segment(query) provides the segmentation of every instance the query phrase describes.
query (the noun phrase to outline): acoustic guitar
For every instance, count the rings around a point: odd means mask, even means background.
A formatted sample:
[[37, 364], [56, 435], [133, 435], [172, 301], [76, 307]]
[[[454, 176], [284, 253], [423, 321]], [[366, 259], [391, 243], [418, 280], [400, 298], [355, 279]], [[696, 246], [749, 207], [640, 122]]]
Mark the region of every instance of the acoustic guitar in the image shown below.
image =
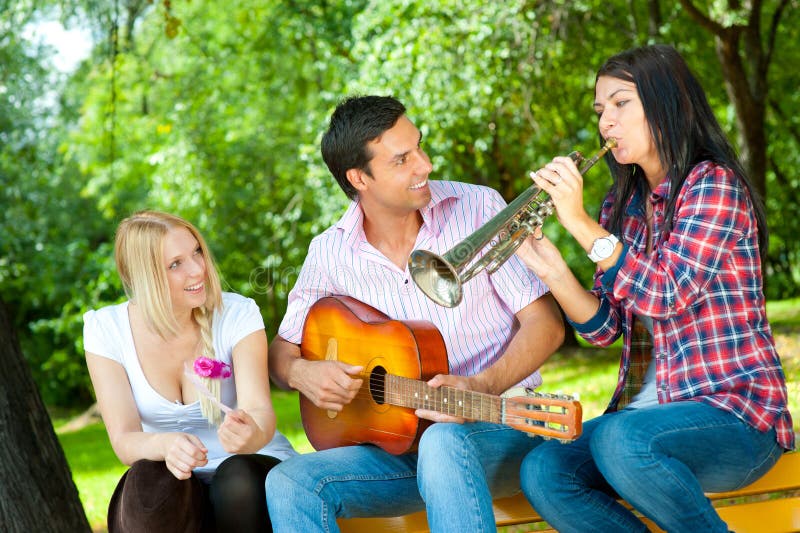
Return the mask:
[[502, 397], [444, 386], [433, 388], [425, 382], [435, 375], [449, 373], [445, 344], [439, 330], [431, 322], [393, 320], [381, 312], [351, 297], [331, 296], [322, 298], [311, 307], [304, 325], [301, 347], [302, 358], [312, 361], [335, 360], [363, 367], [363, 385], [354, 399], [339, 412], [319, 408], [300, 394], [301, 418], [309, 441], [316, 450], [371, 442], [393, 455], [414, 451], [423, 431], [431, 423], [414, 415], [415, 409], [426, 409], [472, 420], [504, 424], [524, 432], [567, 441], [577, 438], [581, 434], [582, 409], [579, 401], [567, 396], [535, 393], [531, 391], [517, 397]]

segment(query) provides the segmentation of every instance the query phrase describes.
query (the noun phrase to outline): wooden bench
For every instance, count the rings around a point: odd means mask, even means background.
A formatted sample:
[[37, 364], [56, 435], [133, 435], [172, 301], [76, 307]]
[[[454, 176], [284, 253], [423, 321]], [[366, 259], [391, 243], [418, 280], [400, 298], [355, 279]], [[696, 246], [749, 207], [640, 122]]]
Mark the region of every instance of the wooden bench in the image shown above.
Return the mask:
[[[742, 489], [732, 492], [708, 494], [719, 514], [732, 530], [738, 533], [784, 533], [800, 531], [800, 452], [785, 453], [774, 467], [758, 481]], [[408, 533], [429, 531], [424, 510], [410, 515], [385, 518], [361, 518], [339, 519], [338, 523], [343, 533], [382, 533], [401, 532]], [[497, 526], [508, 526], [528, 524], [541, 524], [542, 528], [535, 531], [552, 531], [530, 506], [524, 496], [520, 495], [494, 500], [494, 509]], [[648, 520], [642, 519], [655, 532], [663, 531]]]

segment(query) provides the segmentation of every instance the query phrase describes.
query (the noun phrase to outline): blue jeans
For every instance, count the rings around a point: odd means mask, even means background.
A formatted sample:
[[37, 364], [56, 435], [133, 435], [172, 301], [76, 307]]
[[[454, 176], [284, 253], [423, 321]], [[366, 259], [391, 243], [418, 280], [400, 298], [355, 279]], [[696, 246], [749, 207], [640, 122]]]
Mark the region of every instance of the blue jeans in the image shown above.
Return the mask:
[[507, 496], [519, 492], [519, 471], [522, 459], [543, 440], [502, 425], [478, 422], [461, 424], [435, 423], [423, 433], [417, 453], [394, 456], [372, 445], [342, 447], [288, 458], [271, 470], [266, 481], [267, 502], [274, 530], [278, 532], [300, 532], [305, 533], [339, 531], [336, 517], [396, 516], [427, 509], [429, 525], [432, 531], [467, 531], [476, 533], [496, 530], [491, 497]]
[[774, 429], [764, 433], [756, 430], [730, 413], [698, 401], [684, 401], [605, 414], [586, 423], [580, 438], [569, 444], [547, 442], [533, 450], [524, 460], [521, 471], [522, 490], [537, 512], [559, 532], [597, 532], [648, 531], [643, 523], [631, 512], [617, 502], [616, 498], [621, 497], [667, 532], [728, 532], [727, 528], [703, 493], [734, 490], [752, 483], [766, 472], [778, 459], [783, 451], [777, 443]]

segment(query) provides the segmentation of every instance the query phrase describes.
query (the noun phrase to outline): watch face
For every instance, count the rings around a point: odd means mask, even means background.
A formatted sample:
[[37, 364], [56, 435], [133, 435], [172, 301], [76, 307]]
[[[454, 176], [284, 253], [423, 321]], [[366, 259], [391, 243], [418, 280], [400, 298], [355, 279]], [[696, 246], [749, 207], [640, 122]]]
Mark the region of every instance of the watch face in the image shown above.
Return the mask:
[[613, 253], [618, 241], [612, 234], [611, 236], [603, 237], [596, 239], [593, 244], [589, 257], [596, 262], [609, 258]]
[[613, 252], [615, 245], [610, 239], [606, 238], [599, 238], [594, 244], [594, 255], [598, 256], [602, 258], [606, 258], [610, 256]]

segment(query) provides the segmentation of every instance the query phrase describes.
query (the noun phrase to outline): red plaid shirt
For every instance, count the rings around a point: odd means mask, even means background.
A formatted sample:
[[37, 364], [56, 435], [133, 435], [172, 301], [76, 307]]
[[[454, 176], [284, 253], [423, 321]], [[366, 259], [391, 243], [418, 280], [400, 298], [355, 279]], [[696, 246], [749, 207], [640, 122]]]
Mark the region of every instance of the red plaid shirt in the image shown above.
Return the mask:
[[[702, 401], [732, 413], [760, 431], [776, 428], [778, 442], [786, 449], [794, 449], [793, 423], [788, 409], [785, 378], [766, 316], [756, 222], [748, 192], [730, 170], [708, 161], [694, 167], [678, 194], [672, 231], [661, 236], [669, 187], [668, 179], [649, 196], [654, 212], [653, 253], [646, 254], [647, 229], [643, 214], [630, 201], [624, 217], [621, 240], [625, 248], [617, 264], [605, 273], [597, 269], [593, 291], [602, 301], [597, 314], [585, 324], [575, 324], [576, 330], [593, 345], [607, 346], [622, 334], [624, 338], [618, 382], [608, 410], [620, 409], [639, 390], [647, 363], [655, 356], [658, 403], [688, 400]], [[634, 329], [634, 314], [653, 317], [653, 339], [641, 328]], [[604, 201], [599, 222], [607, 226], [613, 200], [610, 194]]]

